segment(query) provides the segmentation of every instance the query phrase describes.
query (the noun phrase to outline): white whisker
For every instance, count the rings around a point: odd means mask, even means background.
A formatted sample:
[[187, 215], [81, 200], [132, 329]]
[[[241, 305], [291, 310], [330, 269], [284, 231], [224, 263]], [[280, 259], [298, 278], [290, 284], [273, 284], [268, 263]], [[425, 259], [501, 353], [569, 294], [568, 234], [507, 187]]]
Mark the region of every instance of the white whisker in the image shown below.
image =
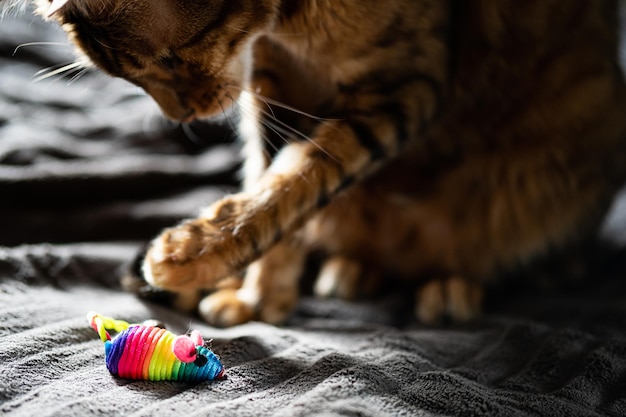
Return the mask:
[[[272, 123], [269, 119], [261, 118], [260, 123], [267, 128], [272, 131], [284, 141], [287, 146], [290, 142], [286, 136], [289, 136], [289, 132]], [[262, 138], [265, 143], [270, 146], [276, 154], [280, 152], [281, 148], [280, 148], [275, 144], [265, 135], [263, 135]], [[302, 180], [308, 184], [310, 184], [310, 180], [302, 173], [298, 171], [298, 174]], [[272, 156], [266, 147], [263, 147], [263, 151], [269, 160], [273, 159]], [[246, 111], [250, 112], [250, 110], [240, 107], [242, 111]]]
[[240, 28], [230, 25], [225, 25], [225, 26], [236, 31], [238, 31], [244, 33], [252, 33], [248, 31], [241, 28]]
[[93, 39], [101, 45], [106, 48], [112, 50], [118, 50], [118, 48], [114, 48], [106, 44], [94, 36], [93, 35]]
[[[258, 98], [268, 106], [269, 111], [266, 111], [260, 108], [257, 109], [261, 114], [275, 122], [273, 126], [275, 130], [280, 126], [282, 126], [284, 134], [294, 134], [302, 139], [311, 143], [335, 162], [339, 162], [336, 157], [327, 151], [310, 137], [292, 126], [284, 122], [277, 118], [269, 105], [272, 104], [303, 116], [311, 118], [321, 123], [325, 123], [338, 120], [323, 118], [304, 112], [280, 102], [268, 98], [235, 85], [230, 85], [227, 87], [235, 87]], [[230, 96], [226, 88], [222, 87], [226, 93]]]
[[[278, 153], [281, 149], [269, 139], [268, 139], [266, 135], [263, 135], [263, 139], [265, 143], [269, 145], [275, 153]], [[273, 131], [280, 137], [288, 144], [289, 143], [286, 139], [273, 129], [270, 125], [265, 122], [261, 123], [269, 129]], [[270, 153], [266, 150], [268, 157], [271, 157]]]
[[[274, 111], [271, 105], [267, 101], [266, 99], [259, 94], [255, 96], [263, 102], [263, 103], [271, 113], [273, 118], [277, 119]], [[254, 96], [256, 95], [254, 94], [250, 94]]]
[[[267, 117], [265, 118], [258, 118], [259, 122], [265, 127], [273, 132], [284, 141], [285, 145], [288, 145], [292, 142], [287, 137], [292, 135], [288, 130], [280, 127], [277, 123], [274, 123], [270, 120], [280, 121], [275, 118], [272, 119]], [[279, 153], [282, 148], [279, 147], [264, 134], [263, 133], [262, 139], [275, 153]], [[310, 180], [305, 175], [300, 172], [297, 173], [305, 183], [310, 184]], [[263, 147], [263, 151], [269, 160], [274, 159], [266, 147]], [[240, 105], [239, 108], [242, 112], [247, 112], [247, 114], [252, 114], [251, 110], [247, 109]]]
[[268, 119], [262, 119], [261, 123], [268, 128], [278, 135], [285, 143], [285, 144], [289, 144], [290, 142], [288, 138], [287, 137], [291, 134], [287, 130], [282, 128], [275, 123], [273, 123]]
[[[288, 138], [289, 134], [286, 130], [280, 128], [276, 125], [272, 123], [269, 119], [265, 118], [260, 118], [260, 123], [267, 128], [276, 134], [280, 138], [282, 139], [285, 144], [289, 144], [290, 142]], [[280, 149], [270, 140], [265, 136], [263, 138], [266, 143], [267, 143], [272, 147], [274, 151], [278, 152]], [[246, 112], [249, 114], [253, 114], [250, 110], [243, 107], [239, 107], [242, 112]]]
[[[233, 132], [237, 132], [238, 130], [233, 124], [231, 119], [232, 118], [227, 115], [225, 110], [218, 96], [218, 98], [216, 99], [219, 106], [222, 111], [222, 113], [228, 124]], [[233, 109], [236, 105], [237, 107], [237, 102], [228, 91], [227, 89], [220, 85], [219, 88], [224, 91], [224, 92], [228, 98], [232, 101], [232, 105]]]
[[256, 96], [267, 104], [273, 105], [284, 109], [303, 116], [307, 117], [320, 122], [325, 121], [331, 121], [336, 119], [327, 118], [323, 118], [303, 111], [288, 105], [272, 99], [264, 96], [258, 93], [251, 93]]
[[[310, 137], [286, 123], [274, 117], [272, 117], [272, 120], [281, 126], [289, 132], [290, 132], [309, 142], [315, 146], [330, 158], [336, 162], [340, 162], [331, 154], [327, 151]], [[259, 109], [262, 114], [269, 118], [271, 117], [270, 113], [266, 111]]]
[[258, 109], [259, 112], [268, 118], [274, 121], [280, 125], [293, 134], [307, 141], [311, 141], [310, 137], [297, 129], [275, 117], [272, 113], [262, 109]]
[[[41, 74], [45, 73], [49, 71], [55, 70], [58, 65], [54, 65], [54, 66], [47, 67], [40, 70], [35, 73], [34, 76], [37, 76]], [[66, 64], [62, 64], [62, 66], [65, 66], [69, 64], [75, 63], [75, 61], [71, 61], [70, 63]]]
[[324, 118], [310, 113], [305, 112], [294, 107], [276, 100], [272, 99], [261, 94], [239, 86], [235, 85], [228, 85], [228, 87], [238, 88], [239, 89], [245, 91], [250, 94], [262, 101], [269, 105], [276, 106], [300, 115], [320, 122], [327, 121], [332, 121], [337, 119], [328, 118]]
[[20, 45], [17, 45], [13, 51], [13, 52], [12, 56], [16, 56], [15, 55], [19, 50], [28, 46], [54, 46], [63, 47], [63, 49], [66, 49], [71, 50], [70, 45], [66, 43], [62, 42], [27, 42]]
[[63, 66], [54, 70], [46, 69], [41, 70], [36, 73], [33, 82], [38, 82], [59, 74], [78, 68], [82, 67], [83, 64], [80, 62], [74, 62]]
[[70, 49], [70, 45], [66, 43], [60, 42], [30, 42], [28, 43], [24, 43], [17, 46], [14, 50], [12, 56], [16, 56], [14, 55], [21, 49], [25, 47], [34, 46], [55, 46], [62, 47], [68, 49]]
[[68, 80], [67, 84], [68, 86], [73, 84], [85, 75], [88, 71], [88, 69], [87, 68], [83, 68], [79, 70]]

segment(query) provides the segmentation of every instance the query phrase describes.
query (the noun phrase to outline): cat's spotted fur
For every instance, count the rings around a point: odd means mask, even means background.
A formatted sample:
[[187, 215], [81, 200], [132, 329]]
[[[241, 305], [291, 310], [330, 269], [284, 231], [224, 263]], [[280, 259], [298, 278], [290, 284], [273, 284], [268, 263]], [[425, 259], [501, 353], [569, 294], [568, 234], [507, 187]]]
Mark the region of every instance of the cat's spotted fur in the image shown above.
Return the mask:
[[146, 280], [156, 287], [190, 293], [200, 288], [214, 289], [225, 279], [246, 270], [243, 285], [226, 285], [200, 302], [200, 312], [210, 323], [231, 325], [254, 319], [281, 323], [295, 305], [305, 254], [314, 249], [328, 254], [316, 289], [321, 294], [354, 297], [364, 276], [389, 271], [426, 282], [417, 292], [416, 314], [423, 320], [432, 321], [447, 313], [458, 319], [469, 319], [479, 312], [482, 284], [502, 270], [524, 263], [554, 247], [565, 246], [593, 232], [626, 174], [626, 92], [617, 60], [617, 3], [613, 1], [578, 2], [559, 0], [388, 0], [55, 0], [54, 11], [49, 13], [50, 1], [39, 0], [40, 11], [61, 23], [77, 45], [96, 66], [143, 87], [172, 119], [186, 121], [219, 113], [237, 101], [242, 113], [240, 134], [247, 143], [244, 192], [227, 197], [204, 210], [200, 216], [166, 230], [152, 242], [142, 267]]

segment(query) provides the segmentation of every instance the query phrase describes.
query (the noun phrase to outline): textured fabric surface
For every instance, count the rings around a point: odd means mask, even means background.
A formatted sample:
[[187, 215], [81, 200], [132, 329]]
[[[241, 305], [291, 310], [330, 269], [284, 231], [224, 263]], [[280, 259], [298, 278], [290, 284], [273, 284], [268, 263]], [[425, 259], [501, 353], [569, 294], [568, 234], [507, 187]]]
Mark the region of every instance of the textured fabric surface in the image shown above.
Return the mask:
[[[195, 214], [199, 207], [234, 189], [238, 150], [221, 128], [193, 125], [191, 132], [164, 121], [153, 104], [134, 87], [93, 72], [33, 82], [40, 69], [72, 61], [71, 49], [63, 44], [15, 46], [32, 42], [64, 42], [60, 32], [32, 17], [0, 21], [0, 414], [8, 416], [265, 416], [626, 416], [626, 264], [620, 251], [594, 250], [595, 267], [586, 274], [587, 281], [559, 291], [543, 291], [521, 286], [493, 293], [484, 318], [469, 326], [424, 327], [406, 318], [407, 301], [403, 295], [393, 292], [374, 300], [353, 303], [304, 297], [292, 319], [281, 329], [256, 322], [230, 329], [215, 329], [187, 316], [139, 300], [121, 291], [117, 280], [144, 241], [177, 219]], [[227, 380], [193, 385], [171, 382], [130, 381], [113, 378], [105, 368], [103, 345], [84, 317], [89, 310], [131, 321], [159, 318], [175, 333], [196, 327], [212, 344], [227, 369]], [[624, 197], [616, 205], [605, 233], [616, 241], [624, 240], [626, 205]]]

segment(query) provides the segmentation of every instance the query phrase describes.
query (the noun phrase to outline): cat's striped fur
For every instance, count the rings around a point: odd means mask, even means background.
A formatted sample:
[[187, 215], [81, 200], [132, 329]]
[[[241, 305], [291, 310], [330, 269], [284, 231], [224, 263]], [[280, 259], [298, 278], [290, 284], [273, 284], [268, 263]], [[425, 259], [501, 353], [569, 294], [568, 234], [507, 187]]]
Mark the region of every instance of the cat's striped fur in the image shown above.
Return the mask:
[[182, 292], [216, 288], [221, 280], [247, 269], [242, 288], [220, 288], [199, 304], [202, 315], [213, 324], [231, 325], [255, 318], [280, 323], [294, 306], [304, 257], [309, 250], [323, 250], [329, 257], [316, 288], [322, 294], [356, 295], [364, 272], [390, 271], [427, 282], [418, 291], [416, 312], [422, 320], [433, 321], [446, 312], [461, 320], [476, 315], [481, 299], [480, 284], [504, 270], [534, 258], [553, 247], [565, 246], [593, 232], [626, 174], [626, 92], [617, 60], [617, 2], [613, 1], [513, 0], [175, 0], [63, 0], [59, 9], [47, 14], [48, 0], [39, 0], [41, 12], [59, 21], [79, 47], [99, 68], [142, 86], [171, 118], [184, 121], [219, 113], [237, 101], [242, 113], [241, 134], [246, 141], [245, 190], [213, 204], [198, 217], [166, 230], [154, 240], [142, 265], [146, 280], [154, 286]]

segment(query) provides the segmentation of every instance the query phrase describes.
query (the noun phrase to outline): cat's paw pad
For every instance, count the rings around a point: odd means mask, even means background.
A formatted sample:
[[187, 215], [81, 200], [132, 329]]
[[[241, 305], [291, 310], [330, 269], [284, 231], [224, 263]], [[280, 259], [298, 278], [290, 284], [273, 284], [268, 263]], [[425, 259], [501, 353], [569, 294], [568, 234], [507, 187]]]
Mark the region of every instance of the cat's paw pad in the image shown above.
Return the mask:
[[254, 309], [250, 303], [242, 298], [239, 290], [227, 288], [216, 291], [206, 297], [199, 303], [198, 310], [201, 317], [208, 323], [217, 327], [229, 327], [245, 323], [254, 319], [255, 315]]
[[440, 322], [447, 317], [451, 319], [455, 322], [467, 322], [476, 318], [480, 315], [482, 308], [483, 290], [481, 286], [458, 277], [452, 277], [444, 280], [433, 280], [428, 282], [417, 291], [415, 314], [419, 321], [425, 324], [435, 324]]

